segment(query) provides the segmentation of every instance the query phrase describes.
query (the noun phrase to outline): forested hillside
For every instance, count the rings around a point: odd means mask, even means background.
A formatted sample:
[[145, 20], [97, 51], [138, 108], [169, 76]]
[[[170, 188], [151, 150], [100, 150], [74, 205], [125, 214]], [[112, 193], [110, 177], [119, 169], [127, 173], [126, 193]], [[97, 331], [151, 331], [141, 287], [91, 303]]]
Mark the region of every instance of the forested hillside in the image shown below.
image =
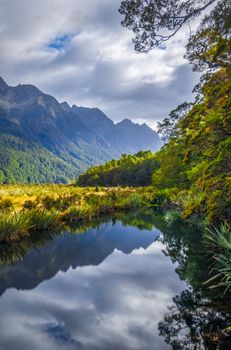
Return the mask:
[[[187, 46], [187, 57], [192, 64], [194, 70], [204, 71], [200, 82], [195, 89], [197, 95], [194, 104], [184, 103], [171, 112], [169, 116], [159, 123], [159, 131], [167, 142], [164, 147], [154, 155], [147, 154], [149, 158], [142, 159], [137, 166], [124, 161], [130, 157], [123, 156], [120, 165], [111, 162], [100, 168], [93, 168], [79, 178], [77, 183], [87, 185], [110, 185], [123, 184], [138, 185], [135, 167], [139, 166], [139, 175], [143, 172], [145, 180], [142, 182], [139, 177], [139, 185], [153, 184], [156, 201], [164, 200], [177, 204], [183, 209], [183, 216], [201, 215], [206, 216], [209, 222], [221, 221], [230, 218], [231, 208], [231, 38], [231, 13], [229, 1], [221, 1], [209, 15], [205, 17], [196, 33], [191, 37]], [[147, 163], [152, 162], [152, 181], [150, 176], [146, 176]], [[113, 174], [116, 174], [116, 181], [113, 181]], [[126, 177], [129, 181], [125, 181]]]
[[66, 182], [75, 175], [76, 171], [67, 161], [61, 159], [36, 143], [28, 141], [22, 138], [17, 137], [13, 135], [2, 133], [0, 131], [0, 152], [1, 156], [0, 161], [0, 183], [50, 183], [48, 182], [62, 183]]
[[0, 183], [48, 183], [64, 183], [75, 178], [90, 166], [102, 163], [112, 158], [119, 158], [122, 153], [134, 153], [140, 150], [152, 149], [153, 151], [159, 149], [162, 143], [157, 133], [146, 125], [138, 125], [128, 119], [116, 124], [97, 108], [70, 106], [66, 102], [60, 103], [52, 96], [45, 94], [33, 85], [20, 85], [13, 87], [9, 86], [1, 77], [0, 79]]
[[154, 155], [151, 151], [141, 151], [134, 155], [129, 155], [123, 154], [119, 160], [112, 160], [102, 165], [90, 168], [85, 174], [80, 175], [77, 181], [77, 185], [84, 186], [91, 186], [89, 185], [98, 186], [115, 186], [119, 185], [126, 186], [145, 186], [150, 185], [152, 176], [154, 170], [158, 168], [159, 163], [156, 159]]

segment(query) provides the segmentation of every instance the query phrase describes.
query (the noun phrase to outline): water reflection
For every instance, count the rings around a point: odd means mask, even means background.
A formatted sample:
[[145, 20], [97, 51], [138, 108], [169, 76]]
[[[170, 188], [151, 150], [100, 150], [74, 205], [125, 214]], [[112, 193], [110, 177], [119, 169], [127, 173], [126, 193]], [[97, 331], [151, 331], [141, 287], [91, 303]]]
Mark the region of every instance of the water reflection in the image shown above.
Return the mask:
[[188, 288], [184, 290], [173, 298], [173, 302], [168, 311], [158, 325], [160, 335], [164, 337], [166, 342], [171, 345], [172, 349], [181, 350], [226, 350], [231, 349], [231, 334], [228, 329], [231, 324], [231, 296], [227, 294], [221, 297], [217, 291], [207, 288], [204, 282], [208, 279], [208, 274], [211, 267], [211, 263], [208, 259], [208, 255], [203, 244], [203, 237], [199, 231], [194, 227], [187, 226], [183, 223], [177, 224], [172, 228], [163, 227], [164, 235], [162, 241], [165, 246], [165, 255], [170, 257], [172, 261], [178, 264], [176, 271], [180, 278], [188, 283]]
[[[0, 350], [19, 350], [27, 348], [31, 350], [84, 349], [88, 350], [131, 349], [143, 350], [192, 349], [216, 349], [217, 344], [223, 344], [219, 349], [229, 349], [229, 337], [225, 336], [223, 330], [227, 325], [229, 314], [218, 310], [216, 303], [204, 295], [198, 280], [201, 259], [196, 260], [197, 239], [190, 240], [192, 229], [181, 225], [173, 230], [165, 227], [160, 216], [152, 211], [148, 210], [127, 214], [118, 214], [112, 218], [102, 218], [101, 224], [97, 219], [89, 229], [85, 225], [74, 229], [85, 233], [79, 234], [64, 233], [55, 237], [48, 236], [34, 237], [17, 247], [1, 247], [0, 254], [1, 261], [0, 272]], [[205, 342], [218, 337], [220, 342]], [[163, 233], [162, 238], [157, 240], [160, 234], [160, 229]], [[188, 287], [184, 280], [190, 283], [193, 287]]]
[[133, 250], [141, 248], [146, 249], [150, 244], [154, 242], [159, 235], [159, 231], [155, 227], [152, 231], [135, 229], [131, 227], [126, 227], [120, 222], [114, 223], [110, 221], [107, 223], [101, 224], [99, 228], [91, 229], [87, 230], [84, 234], [74, 234], [64, 233], [50, 241], [44, 246], [39, 249], [35, 248], [29, 251], [25, 256], [23, 260], [13, 265], [9, 264], [0, 265], [0, 294], [3, 294], [7, 288], [26, 289], [31, 289], [37, 286], [38, 284], [55, 276], [58, 271], [66, 272], [71, 267], [74, 269], [81, 266], [98, 265], [109, 255], [116, 249], [126, 254], [130, 254]]
[[202, 292], [196, 292], [191, 289], [186, 289], [172, 299], [174, 303], [169, 309], [169, 312], [165, 314], [163, 321], [160, 322], [158, 326], [160, 333], [165, 339], [166, 342], [172, 346], [172, 349], [182, 349], [186, 350], [195, 349], [195, 350], [206, 349], [211, 350], [222, 349], [226, 350], [231, 349], [231, 340], [227, 330], [226, 329], [228, 320], [230, 320], [230, 316], [229, 312], [219, 312], [217, 307], [211, 300], [204, 298]]

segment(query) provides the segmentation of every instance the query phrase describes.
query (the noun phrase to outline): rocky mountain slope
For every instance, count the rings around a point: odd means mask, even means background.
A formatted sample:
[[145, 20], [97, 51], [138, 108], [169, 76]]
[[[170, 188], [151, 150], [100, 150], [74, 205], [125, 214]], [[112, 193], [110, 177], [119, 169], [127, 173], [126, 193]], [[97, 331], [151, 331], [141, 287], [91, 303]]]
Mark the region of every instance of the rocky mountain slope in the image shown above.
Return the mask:
[[157, 134], [145, 124], [138, 125], [127, 119], [115, 124], [100, 109], [73, 106], [69, 106], [67, 102], [60, 103], [53, 97], [42, 92], [36, 87], [32, 85], [20, 85], [13, 87], [8, 86], [4, 80], [0, 77], [0, 182], [65, 182], [76, 177], [80, 173], [90, 166], [104, 162], [112, 158], [119, 158], [122, 153], [134, 153], [140, 150], [150, 149], [154, 152], [161, 147], [161, 141]]

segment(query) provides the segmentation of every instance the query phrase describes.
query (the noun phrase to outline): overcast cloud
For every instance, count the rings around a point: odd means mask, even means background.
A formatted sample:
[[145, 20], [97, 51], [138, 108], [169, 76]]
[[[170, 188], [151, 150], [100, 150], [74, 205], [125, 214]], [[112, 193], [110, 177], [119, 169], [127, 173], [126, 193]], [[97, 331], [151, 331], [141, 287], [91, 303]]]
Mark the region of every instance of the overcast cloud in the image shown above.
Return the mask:
[[132, 42], [132, 32], [120, 26], [121, 17], [118, 11], [120, 0], [0, 0], [0, 32], [1, 36], [0, 57], [1, 76], [11, 85], [16, 85], [20, 83], [29, 83], [38, 86], [41, 90], [54, 96], [61, 102], [65, 100], [71, 104], [100, 108], [114, 121], [129, 118], [139, 123], [144, 121], [153, 126], [179, 104], [187, 100], [192, 100], [193, 96], [191, 91], [198, 80], [198, 75], [192, 72], [188, 63], [183, 58], [185, 47], [189, 34], [189, 30], [187, 26], [163, 49], [157, 48], [147, 54], [135, 53]]

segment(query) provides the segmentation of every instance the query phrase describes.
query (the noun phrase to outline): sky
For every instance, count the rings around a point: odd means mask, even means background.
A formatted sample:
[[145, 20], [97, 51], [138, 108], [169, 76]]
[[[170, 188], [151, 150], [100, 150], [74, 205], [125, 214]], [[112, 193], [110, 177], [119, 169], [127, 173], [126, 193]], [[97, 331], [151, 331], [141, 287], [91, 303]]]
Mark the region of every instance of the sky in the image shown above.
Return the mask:
[[124, 226], [118, 222], [101, 224], [99, 229], [91, 229], [82, 234], [64, 234], [40, 249], [31, 250], [22, 261], [11, 266], [5, 267], [0, 267], [1, 274], [0, 321], [0, 349], [11, 350], [31, 349], [36, 350], [50, 350], [116, 350], [147, 349], [165, 350], [170, 348], [159, 335], [158, 323], [163, 320], [165, 314], [171, 312], [168, 307], [173, 305], [172, 298], [187, 288], [186, 283], [180, 279], [175, 270], [178, 264], [172, 264], [171, 258], [162, 252], [167, 248], [157, 238], [160, 233], [155, 227], [150, 231], [129, 226]]
[[9, 85], [26, 84], [34, 84], [44, 92], [54, 96], [61, 102], [65, 101], [78, 106], [97, 107], [101, 109], [115, 122], [128, 118], [139, 123], [145, 122], [152, 127], [156, 128], [156, 123], [166, 117], [171, 110], [181, 103], [193, 99], [192, 90], [199, 78], [197, 74], [192, 71], [191, 67], [183, 57], [190, 33], [188, 25], [172, 39], [167, 44], [165, 48], [157, 48], [146, 54], [135, 52], [132, 42], [133, 33], [120, 25], [122, 18], [118, 11], [120, 0], [0, 0], [0, 33], [1, 37], [0, 50], [0, 75]]

